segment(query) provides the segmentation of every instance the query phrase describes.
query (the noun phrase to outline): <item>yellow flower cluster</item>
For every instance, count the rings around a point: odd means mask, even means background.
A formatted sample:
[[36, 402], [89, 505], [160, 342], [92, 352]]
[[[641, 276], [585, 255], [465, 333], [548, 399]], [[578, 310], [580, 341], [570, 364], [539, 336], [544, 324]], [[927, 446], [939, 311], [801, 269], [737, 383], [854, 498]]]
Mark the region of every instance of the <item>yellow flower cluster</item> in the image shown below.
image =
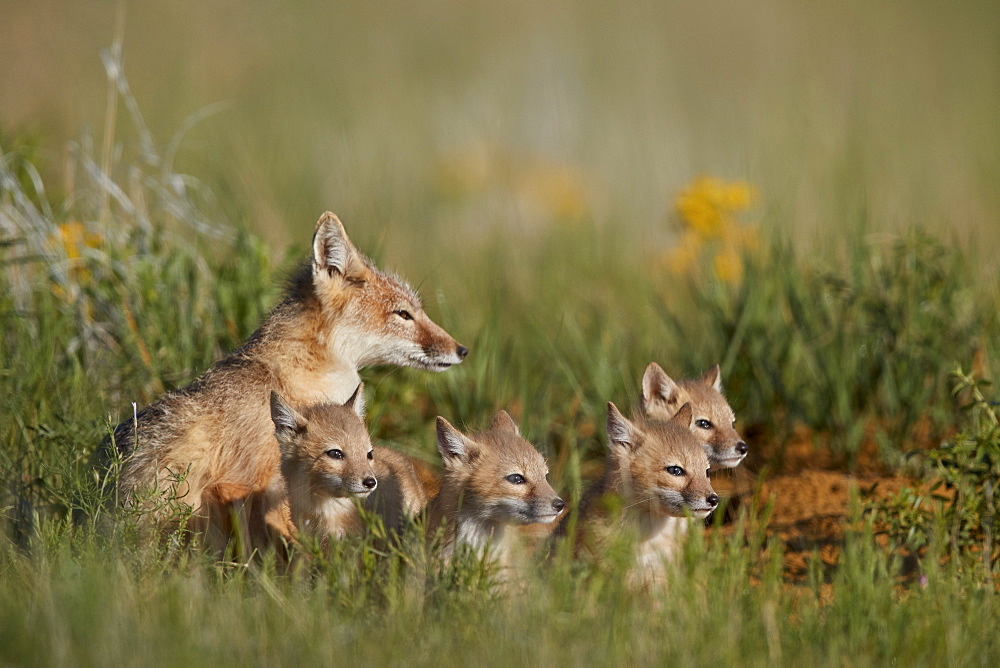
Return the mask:
[[558, 220], [575, 220], [587, 214], [590, 202], [590, 180], [583, 170], [539, 156], [514, 155], [500, 147], [484, 142], [477, 142], [465, 146], [444, 157], [438, 164], [438, 182], [442, 192], [450, 197], [459, 198], [478, 195], [497, 189], [506, 191], [524, 205], [548, 218]]
[[75, 285], [62, 286], [57, 284], [53, 286], [54, 292], [66, 301], [71, 302], [75, 301], [78, 291], [77, 287], [85, 285], [91, 280], [91, 274], [84, 261], [83, 253], [86, 248], [98, 248], [103, 242], [103, 238], [99, 234], [87, 231], [83, 223], [75, 220], [58, 225], [50, 240], [53, 246], [62, 250], [68, 263], [68, 276]]
[[665, 254], [664, 263], [671, 272], [677, 275], [690, 274], [702, 266], [704, 260], [710, 257], [712, 270], [718, 279], [728, 283], [739, 283], [743, 275], [743, 252], [757, 247], [759, 237], [756, 226], [742, 223], [738, 216], [753, 205], [757, 198], [756, 192], [749, 184], [742, 182], [728, 182], [712, 177], [699, 177], [684, 189], [676, 198], [675, 209], [683, 229], [680, 243]]

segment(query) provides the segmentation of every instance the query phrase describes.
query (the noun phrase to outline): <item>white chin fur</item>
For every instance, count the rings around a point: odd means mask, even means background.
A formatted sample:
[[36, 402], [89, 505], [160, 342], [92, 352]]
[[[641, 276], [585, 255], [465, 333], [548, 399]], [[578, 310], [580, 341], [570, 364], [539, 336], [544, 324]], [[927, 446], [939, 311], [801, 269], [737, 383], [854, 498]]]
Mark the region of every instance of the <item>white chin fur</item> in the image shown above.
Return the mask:
[[734, 468], [740, 464], [746, 456], [744, 455], [737, 455], [737, 456], [720, 459], [714, 459], [711, 463], [716, 468]]
[[699, 519], [703, 519], [708, 517], [714, 510], [714, 508], [710, 509], [691, 509], [691, 513], [692, 517]]
[[407, 357], [405, 363], [410, 366], [430, 371], [441, 372], [446, 370], [462, 361], [457, 355], [444, 356], [440, 357], [435, 356], [433, 357], [421, 354]]

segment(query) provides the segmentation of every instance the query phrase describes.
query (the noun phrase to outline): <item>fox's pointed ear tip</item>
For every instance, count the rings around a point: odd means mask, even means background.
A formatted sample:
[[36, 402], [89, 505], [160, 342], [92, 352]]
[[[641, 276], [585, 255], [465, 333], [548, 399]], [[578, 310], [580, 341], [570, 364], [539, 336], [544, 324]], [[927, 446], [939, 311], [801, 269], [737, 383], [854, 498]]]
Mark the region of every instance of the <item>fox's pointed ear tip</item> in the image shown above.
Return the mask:
[[318, 219], [315, 227], [316, 233], [326, 228], [331, 228], [343, 234], [347, 234], [343, 224], [337, 215], [330, 211], [325, 211]]
[[710, 386], [713, 387], [717, 390], [721, 391], [721, 370], [720, 365], [717, 363], [707, 370], [703, 377], [703, 381]]

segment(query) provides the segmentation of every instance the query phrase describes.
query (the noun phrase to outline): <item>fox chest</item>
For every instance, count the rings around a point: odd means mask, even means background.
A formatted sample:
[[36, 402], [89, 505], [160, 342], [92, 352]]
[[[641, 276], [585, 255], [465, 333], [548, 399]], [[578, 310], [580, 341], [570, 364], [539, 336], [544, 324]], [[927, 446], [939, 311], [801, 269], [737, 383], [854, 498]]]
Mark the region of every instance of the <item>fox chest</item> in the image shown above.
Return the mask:
[[664, 563], [673, 560], [682, 547], [690, 526], [690, 520], [686, 518], [669, 517], [663, 519], [652, 535], [638, 544], [637, 549], [637, 565], [640, 569], [656, 571], [662, 570]]
[[345, 404], [357, 389], [361, 381], [360, 376], [354, 368], [345, 366], [319, 370], [298, 369], [288, 374], [283, 380], [288, 398], [302, 405], [321, 403]]

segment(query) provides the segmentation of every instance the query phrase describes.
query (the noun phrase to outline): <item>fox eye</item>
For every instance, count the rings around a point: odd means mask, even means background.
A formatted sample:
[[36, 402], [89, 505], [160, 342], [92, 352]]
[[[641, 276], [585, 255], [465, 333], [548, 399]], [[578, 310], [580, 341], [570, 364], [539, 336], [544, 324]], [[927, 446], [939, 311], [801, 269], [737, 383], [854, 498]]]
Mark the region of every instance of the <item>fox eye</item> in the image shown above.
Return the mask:
[[684, 470], [682, 467], [674, 465], [665, 467], [665, 469], [670, 475], [675, 476], [680, 476], [684, 475]]
[[505, 477], [505, 481], [506, 480], [511, 483], [516, 485], [525, 484], [526, 480], [521, 474], [514, 473]]
[[702, 429], [711, 429], [713, 425], [709, 420], [705, 419], [698, 419], [695, 423], [696, 426]]
[[344, 459], [344, 454], [342, 450], [336, 448], [328, 450], [325, 454], [329, 457], [333, 459]]
[[404, 309], [400, 309], [393, 312], [402, 319], [406, 321], [414, 320], [410, 312]]
[[373, 455], [373, 451], [369, 451], [367, 454], [367, 458], [368, 460], [372, 460], [374, 459]]

